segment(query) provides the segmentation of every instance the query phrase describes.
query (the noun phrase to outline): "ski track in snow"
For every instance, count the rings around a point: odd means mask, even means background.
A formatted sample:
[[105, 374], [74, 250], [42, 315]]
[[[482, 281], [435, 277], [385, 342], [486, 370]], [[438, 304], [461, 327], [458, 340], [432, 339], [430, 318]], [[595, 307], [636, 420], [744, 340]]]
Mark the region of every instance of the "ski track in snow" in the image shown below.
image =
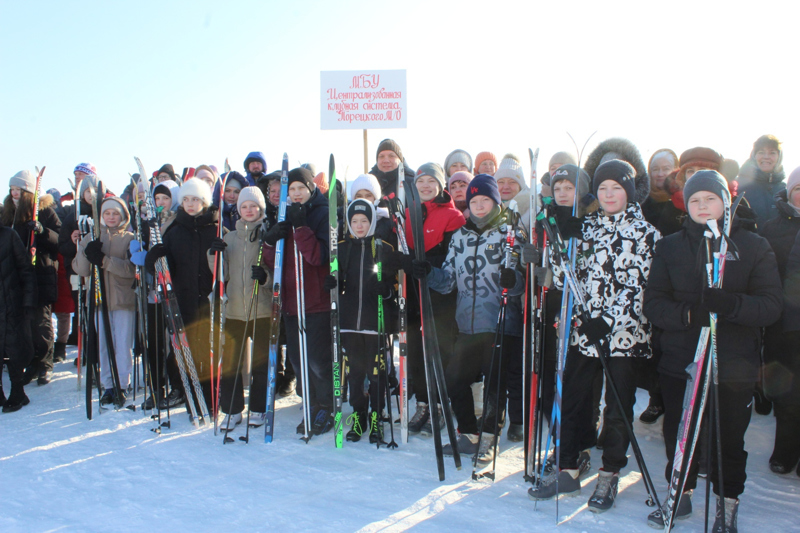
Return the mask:
[[[593, 469], [584, 481], [581, 496], [560, 499], [557, 528], [555, 501], [533, 503], [527, 496], [527, 485], [522, 478], [522, 448], [502, 437], [495, 482], [471, 480], [471, 458], [462, 457], [463, 469], [457, 472], [451, 458], [445, 458], [446, 481], [438, 482], [432, 439], [415, 437], [395, 450], [377, 449], [365, 438], [336, 451], [331, 433], [313, 438], [306, 446], [294, 433], [302, 414], [297, 396], [277, 400], [275, 441], [269, 445], [263, 443], [263, 427], [251, 431], [249, 445], [237, 439], [244, 434], [243, 423], [231, 435], [236, 441], [223, 446], [221, 434], [214, 438], [212, 425], [195, 430], [183, 408], [172, 411], [172, 428], [158, 435], [150, 430], [156, 425], [140, 410], [107, 411], [97, 416], [97, 391], [94, 395], [94, 421], [85, 419], [84, 392], [77, 392], [72, 347], [67, 362], [56, 365], [53, 383], [43, 387], [32, 384], [25, 389], [32, 402], [17, 413], [0, 414], [0, 532], [100, 531], [154, 528], [166, 531], [358, 531], [366, 533], [413, 531], [558, 531], [562, 533], [652, 531], [646, 524], [646, 492], [630, 449], [628, 467], [623, 471], [616, 508], [600, 516], [587, 511], [586, 503], [593, 490], [602, 452], [592, 450]], [[774, 417], [754, 415], [746, 438], [748, 453], [748, 478], [739, 516], [740, 531], [784, 532], [799, 531], [797, 512], [800, 507], [800, 478], [793, 473], [785, 476], [772, 475], [767, 466], [774, 435]], [[661, 499], [665, 498], [665, 456], [660, 423], [649, 426], [638, 423], [638, 416], [647, 405], [647, 393], [638, 391], [635, 429]], [[677, 524], [676, 533], [703, 532], [705, 483], [702, 479], [693, 499], [694, 516]], [[3, 375], [6, 392], [10, 389], [7, 376]], [[395, 439], [399, 442], [399, 425], [395, 427]], [[137, 405], [144, 399], [137, 393]]]

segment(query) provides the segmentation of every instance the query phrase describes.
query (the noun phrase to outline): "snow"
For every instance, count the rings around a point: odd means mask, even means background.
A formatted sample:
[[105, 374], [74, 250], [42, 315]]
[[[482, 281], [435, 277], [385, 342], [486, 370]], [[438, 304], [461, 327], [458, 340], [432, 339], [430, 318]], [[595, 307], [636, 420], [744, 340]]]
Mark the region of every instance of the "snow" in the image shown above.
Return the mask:
[[[459, 472], [446, 457], [446, 482], [438, 482], [432, 439], [415, 437], [395, 450], [377, 449], [365, 439], [335, 450], [332, 433], [313, 438], [308, 445], [297, 439], [295, 428], [302, 416], [297, 396], [277, 401], [275, 442], [263, 444], [263, 427], [251, 432], [250, 444], [239, 441], [243, 425], [233, 433], [236, 442], [224, 445], [211, 428], [194, 429], [183, 408], [172, 412], [172, 427], [159, 435], [150, 430], [156, 426], [142, 411], [109, 410], [89, 421], [85, 417], [84, 392], [77, 392], [72, 348], [68, 362], [56, 365], [52, 384], [25, 387], [31, 403], [18, 412], [0, 415], [0, 532], [16, 532], [136, 530], [145, 527], [168, 531], [361, 531], [365, 532], [428, 531], [556, 531], [556, 506], [554, 501], [534, 503], [527, 498], [527, 484], [522, 480], [522, 448], [502, 438], [496, 482], [472, 482], [469, 459]], [[740, 531], [799, 532], [797, 512], [800, 507], [800, 479], [793, 473], [782, 477], [767, 469], [774, 435], [774, 417], [754, 415], [747, 437], [748, 478], [740, 509]], [[560, 533], [649, 531], [645, 490], [632, 455], [624, 472], [616, 508], [600, 516], [587, 511], [585, 504], [594, 487], [601, 451], [593, 450], [593, 468], [580, 496], [559, 500]], [[647, 406], [647, 394], [638, 392], [636, 430], [647, 464], [663, 499], [666, 483], [662, 477], [666, 462], [659, 424], [649, 426], [638, 423], [638, 414]], [[693, 496], [695, 514], [675, 527], [680, 533], [703, 532], [704, 482]]]

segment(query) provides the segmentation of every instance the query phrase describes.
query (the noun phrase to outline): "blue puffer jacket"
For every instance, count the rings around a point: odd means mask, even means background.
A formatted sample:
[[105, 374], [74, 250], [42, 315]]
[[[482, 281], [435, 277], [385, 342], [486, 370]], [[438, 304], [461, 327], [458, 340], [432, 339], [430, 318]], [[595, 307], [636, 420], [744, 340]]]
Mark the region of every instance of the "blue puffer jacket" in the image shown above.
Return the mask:
[[[454, 233], [450, 242], [446, 258], [441, 268], [433, 268], [428, 276], [429, 287], [445, 295], [458, 288], [456, 314], [459, 332], [465, 334], [494, 333], [497, 327], [501, 303], [500, 270], [504, 265], [507, 231], [506, 219], [507, 211], [503, 210], [494, 221], [481, 231], [471, 220]], [[523, 232], [516, 228], [511, 264], [516, 271], [517, 282], [509, 292], [510, 300], [524, 293], [525, 289], [524, 279], [519, 262], [521, 247], [526, 238]], [[509, 304], [506, 314], [505, 334], [522, 337], [523, 327], [520, 307]]]

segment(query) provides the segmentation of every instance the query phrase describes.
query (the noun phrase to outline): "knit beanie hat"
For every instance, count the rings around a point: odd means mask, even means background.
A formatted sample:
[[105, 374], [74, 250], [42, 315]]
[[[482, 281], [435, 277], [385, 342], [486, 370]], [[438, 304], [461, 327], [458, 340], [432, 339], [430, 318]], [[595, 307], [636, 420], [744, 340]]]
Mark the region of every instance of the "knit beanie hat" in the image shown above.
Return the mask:
[[792, 191], [795, 187], [800, 186], [800, 166], [792, 171], [788, 178], [786, 186], [787, 196], [790, 200]]
[[95, 192], [97, 187], [97, 177], [93, 174], [88, 174], [81, 182], [79, 188], [79, 198], [82, 200], [87, 189], [91, 189], [93, 196]]
[[47, 194], [51, 195], [57, 204], [61, 203], [62, 196], [60, 192], [55, 188], [51, 188], [46, 191], [46, 195]]
[[563, 165], [577, 165], [577, 161], [574, 155], [569, 152], [561, 151], [562, 152], [557, 152], [551, 156], [550, 161], [549, 159], [548, 169], [554, 165], [554, 164], [558, 164], [559, 167]]
[[356, 199], [348, 205], [347, 214], [347, 223], [350, 233], [354, 235], [351, 224], [353, 216], [357, 214], [362, 214], [366, 216], [370, 223], [370, 227], [367, 233], [366, 237], [373, 236], [377, 222], [375, 207], [374, 205], [365, 199]]
[[179, 190], [178, 197], [178, 204], [182, 203], [184, 197], [191, 196], [199, 198], [202, 200], [204, 207], [209, 207], [212, 202], [212, 194], [210, 188], [206, 182], [198, 178], [190, 178], [183, 183]]
[[519, 184], [520, 190], [524, 190], [528, 189], [528, 185], [525, 182], [525, 176], [519, 159], [516, 155], [508, 153], [503, 158], [497, 170], [494, 175], [495, 180], [498, 180], [502, 178], [511, 178]]
[[445, 187], [445, 182], [444, 171], [438, 163], [430, 162], [422, 165], [416, 171], [415, 182], [422, 176], [430, 176], [435, 178], [439, 184], [440, 188], [440, 193]]
[[731, 197], [727, 182], [723, 176], [715, 170], [707, 170], [703, 169], [693, 174], [686, 183], [683, 190], [684, 198], [687, 206], [692, 195], [700, 191], [707, 191], [714, 194], [730, 203]]
[[319, 189], [322, 194], [327, 194], [329, 190], [329, 183], [324, 172], [319, 172], [314, 178], [314, 183], [318, 190]]
[[154, 188], [153, 193], [154, 197], [157, 194], [163, 194], [173, 198], [173, 192], [180, 187], [176, 181], [170, 180], [166, 180], [160, 183]]
[[563, 164], [553, 174], [550, 179], [551, 188], [555, 188], [556, 183], [563, 180], [569, 181], [577, 190], [579, 200], [588, 193], [591, 179], [583, 169], [571, 164]]
[[380, 185], [377, 178], [371, 174], [361, 174], [352, 182], [348, 196], [349, 198], [354, 198], [357, 192], [361, 190], [367, 190], [375, 197], [375, 205], [377, 205], [381, 199], [381, 195], [382, 193]]
[[636, 191], [634, 183], [636, 172], [632, 165], [624, 161], [616, 159], [613, 159], [598, 166], [594, 174], [592, 182], [592, 192], [596, 197], [599, 186], [605, 181], [612, 180], [620, 184], [626, 192], [628, 203], [636, 202]]
[[486, 151], [482, 152], [478, 153], [475, 159], [475, 163], [473, 169], [475, 172], [479, 172], [479, 168], [482, 162], [487, 160], [491, 160], [494, 164], [496, 170], [498, 166], [497, 158], [492, 152]]
[[100, 221], [103, 226], [106, 226], [104, 219], [103, 221], [102, 213], [103, 213], [109, 210], [113, 210], [119, 213], [122, 218], [118, 227], [124, 227], [128, 225], [129, 219], [129, 213], [122, 200], [117, 197], [108, 197], [103, 202], [101, 208], [101, 213]]
[[444, 168], [446, 176], [450, 178], [449, 170], [450, 166], [456, 163], [460, 162], [467, 166], [468, 171], [472, 172], [472, 157], [465, 151], [461, 149], [457, 149], [448, 154], [445, 160]]
[[390, 139], [384, 139], [378, 146], [376, 154], [376, 159], [379, 154], [383, 151], [388, 150], [394, 152], [401, 161], [403, 160], [403, 156], [402, 151], [398, 144], [394, 140]]
[[97, 173], [96, 168], [90, 163], [80, 163], [75, 167], [73, 172], [82, 172], [88, 175], [96, 175]]
[[165, 173], [169, 175], [171, 180], [175, 181], [176, 177], [173, 166], [170, 164], [165, 164], [156, 172], [155, 176], [157, 177], [160, 173]]
[[452, 182], [459, 181], [469, 184], [474, 178], [473, 174], [469, 172], [465, 171], [458, 171], [453, 174], [448, 180], [448, 189], [452, 186]]
[[728, 182], [735, 181], [739, 173], [740, 167], [737, 161], [729, 158], [725, 158], [720, 165], [719, 172], [725, 177]]
[[312, 193], [315, 189], [314, 176], [311, 171], [303, 167], [298, 167], [288, 172], [288, 185], [291, 186], [295, 182], [302, 182]]
[[490, 198], [498, 205], [502, 205], [502, 201], [496, 181], [493, 177], [487, 174], [478, 174], [469, 184], [466, 195], [466, 200], [468, 207], [472, 198], [476, 196], [486, 196]]
[[249, 201], [255, 202], [261, 210], [261, 213], [264, 214], [266, 210], [266, 200], [261, 190], [255, 186], [249, 186], [241, 189], [237, 202], [237, 210], [241, 213], [241, 207], [244, 202]]
[[34, 193], [36, 188], [36, 177], [38, 177], [28, 170], [21, 170], [9, 179], [9, 187], [15, 186], [27, 192]]

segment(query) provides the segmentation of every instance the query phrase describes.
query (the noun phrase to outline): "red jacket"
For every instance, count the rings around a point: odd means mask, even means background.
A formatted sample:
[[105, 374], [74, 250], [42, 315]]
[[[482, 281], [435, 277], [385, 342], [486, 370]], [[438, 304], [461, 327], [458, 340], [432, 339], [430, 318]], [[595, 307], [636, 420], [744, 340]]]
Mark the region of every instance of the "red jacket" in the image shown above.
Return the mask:
[[[425, 232], [425, 251], [428, 252], [443, 241], [446, 233], [452, 233], [464, 225], [466, 221], [461, 211], [457, 209], [448, 191], [443, 191], [443, 193], [431, 200], [423, 203], [423, 228]], [[409, 248], [414, 248], [412, 227], [413, 223], [406, 209], [406, 237]], [[445, 256], [447, 252], [445, 248], [444, 252]]]

